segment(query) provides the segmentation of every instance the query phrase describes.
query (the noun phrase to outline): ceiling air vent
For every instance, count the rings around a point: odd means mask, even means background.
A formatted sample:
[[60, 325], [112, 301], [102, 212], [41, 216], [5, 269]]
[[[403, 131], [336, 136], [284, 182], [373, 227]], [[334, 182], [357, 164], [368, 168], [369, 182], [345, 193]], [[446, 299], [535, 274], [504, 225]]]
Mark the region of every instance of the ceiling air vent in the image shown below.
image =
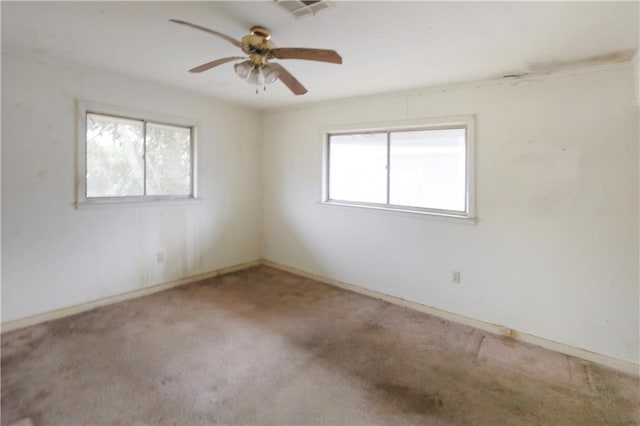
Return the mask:
[[297, 18], [300, 18], [306, 16], [315, 15], [318, 11], [334, 7], [334, 5], [331, 1], [325, 0], [274, 0], [275, 2]]

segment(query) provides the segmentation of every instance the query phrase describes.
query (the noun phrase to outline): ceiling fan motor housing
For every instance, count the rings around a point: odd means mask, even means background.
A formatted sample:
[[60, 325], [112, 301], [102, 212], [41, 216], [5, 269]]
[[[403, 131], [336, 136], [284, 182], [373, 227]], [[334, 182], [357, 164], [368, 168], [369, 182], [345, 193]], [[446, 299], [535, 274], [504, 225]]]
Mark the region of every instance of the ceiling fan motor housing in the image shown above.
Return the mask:
[[242, 50], [249, 55], [255, 55], [266, 56], [268, 52], [276, 47], [274, 43], [269, 40], [271, 36], [269, 32], [266, 28], [259, 26], [255, 26], [251, 28], [251, 34], [247, 35], [242, 38]]

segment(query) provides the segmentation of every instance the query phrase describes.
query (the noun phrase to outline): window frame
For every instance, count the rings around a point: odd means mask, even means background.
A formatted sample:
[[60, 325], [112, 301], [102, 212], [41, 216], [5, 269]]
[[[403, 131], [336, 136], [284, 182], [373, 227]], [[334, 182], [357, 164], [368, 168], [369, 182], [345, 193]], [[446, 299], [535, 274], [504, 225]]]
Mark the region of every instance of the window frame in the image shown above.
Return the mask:
[[[94, 205], [141, 204], [173, 201], [197, 200], [197, 130], [198, 126], [195, 120], [165, 114], [78, 100], [77, 105], [77, 138], [75, 188], [75, 208]], [[94, 114], [139, 121], [143, 124], [143, 137], [146, 141], [146, 127], [147, 123], [171, 126], [190, 129], [190, 158], [191, 186], [189, 194], [181, 195], [146, 195], [91, 197], [87, 197], [87, 148], [86, 134], [87, 114]], [[144, 165], [145, 173], [143, 186], [146, 192], [146, 143], [144, 150], [145, 154]]]
[[[475, 115], [470, 115], [419, 119], [415, 120], [335, 126], [325, 128], [323, 132], [322, 177], [321, 204], [350, 207], [363, 208], [393, 212], [410, 213], [475, 222], [476, 218], [475, 203]], [[330, 199], [330, 136], [382, 133], [387, 133], [387, 167], [389, 166], [391, 153], [389, 141], [391, 133], [432, 130], [462, 129], [466, 130], [465, 151], [465, 211], [459, 211], [401, 205], [389, 204], [390, 172], [387, 168], [387, 203], [375, 203], [334, 199]]]

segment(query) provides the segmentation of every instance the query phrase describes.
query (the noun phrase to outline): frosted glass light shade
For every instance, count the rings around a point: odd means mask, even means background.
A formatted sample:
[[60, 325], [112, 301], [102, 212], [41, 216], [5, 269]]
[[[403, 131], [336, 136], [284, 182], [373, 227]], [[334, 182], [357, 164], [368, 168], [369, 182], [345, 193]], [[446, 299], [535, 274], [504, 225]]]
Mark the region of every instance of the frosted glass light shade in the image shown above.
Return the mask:
[[278, 79], [279, 75], [278, 70], [276, 69], [272, 66], [268, 64], [262, 67], [262, 72], [264, 76], [264, 83], [266, 84], [270, 84], [274, 82]]
[[278, 77], [278, 70], [268, 64], [259, 66], [252, 63], [251, 61], [247, 60], [235, 65], [234, 67], [236, 74], [249, 83], [259, 86], [264, 86], [272, 83], [276, 81]]
[[240, 63], [234, 65], [234, 69], [237, 75], [246, 80], [250, 73], [254, 67], [254, 65], [248, 60], [247, 60]]

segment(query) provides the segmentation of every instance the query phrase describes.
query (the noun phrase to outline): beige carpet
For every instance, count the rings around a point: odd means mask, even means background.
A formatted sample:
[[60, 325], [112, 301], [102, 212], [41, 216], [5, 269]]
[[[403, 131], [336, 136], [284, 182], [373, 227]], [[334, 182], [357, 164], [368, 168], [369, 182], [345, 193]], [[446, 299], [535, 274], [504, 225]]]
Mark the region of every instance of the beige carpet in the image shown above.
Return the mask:
[[2, 425], [29, 420], [35, 425], [166, 425], [235, 424], [252, 425], [335, 424], [356, 425], [425, 424], [429, 425], [454, 424], [498, 425], [509, 424], [640, 424], [639, 380], [569, 357], [513, 341], [265, 267], [259, 267], [2, 335]]

